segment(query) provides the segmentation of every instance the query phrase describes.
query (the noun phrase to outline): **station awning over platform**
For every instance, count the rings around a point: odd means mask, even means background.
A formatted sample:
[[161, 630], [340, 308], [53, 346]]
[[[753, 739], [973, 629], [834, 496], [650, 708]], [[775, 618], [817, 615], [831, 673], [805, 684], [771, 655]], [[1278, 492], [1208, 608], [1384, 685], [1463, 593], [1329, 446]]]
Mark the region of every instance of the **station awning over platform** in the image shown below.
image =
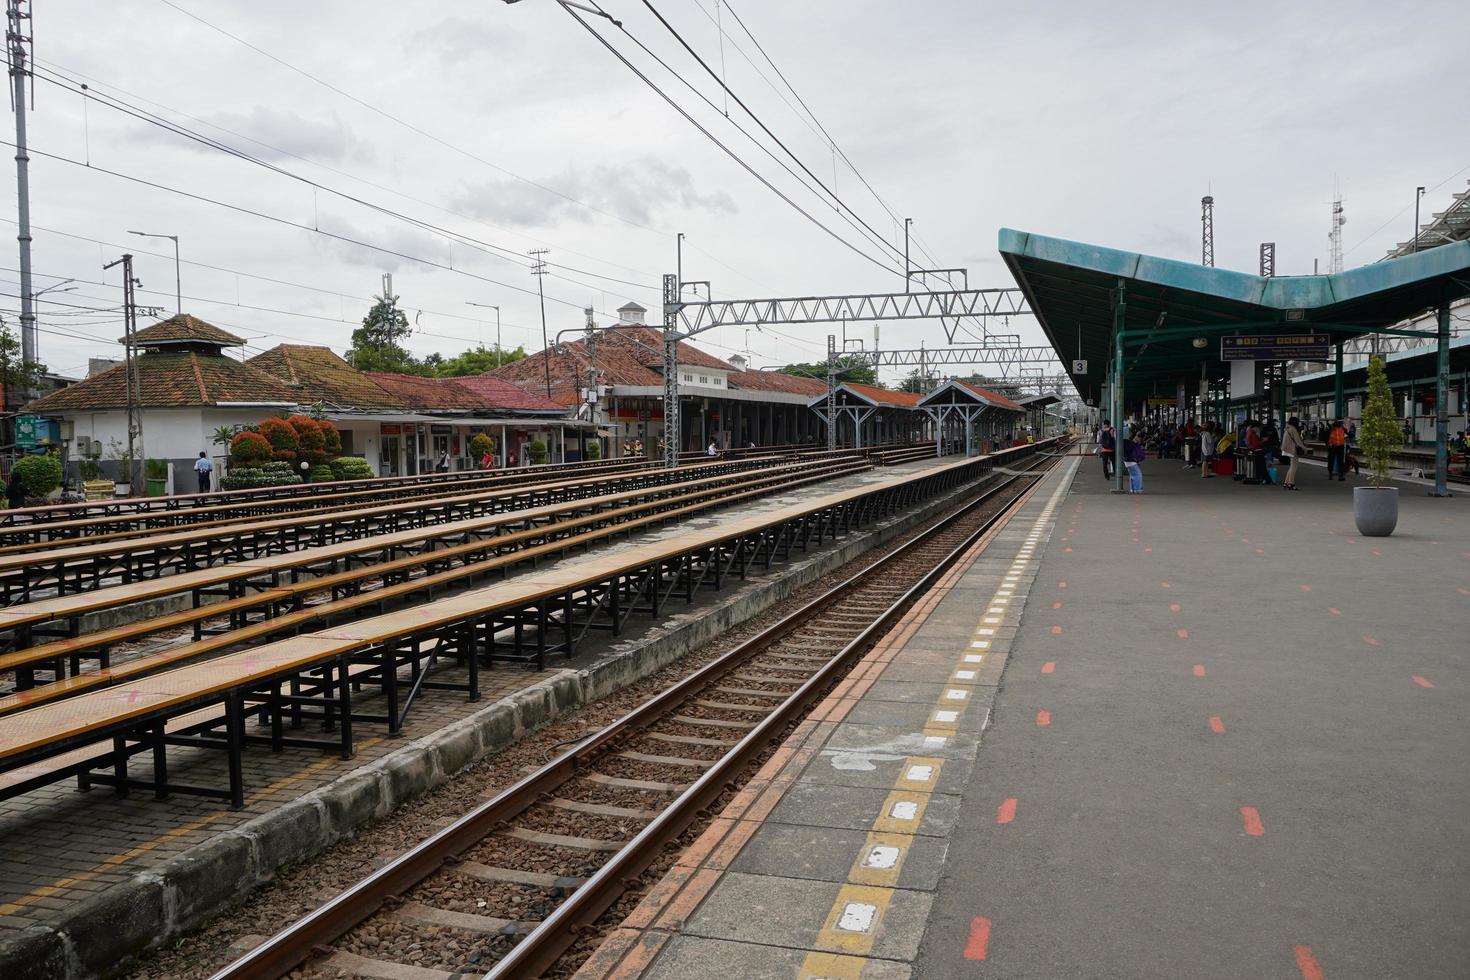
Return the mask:
[[1265, 277], [1007, 229], [999, 231], [999, 250], [1056, 352], [1070, 370], [1075, 360], [1086, 360], [1086, 371], [1071, 374], [1084, 399], [1097, 402], [1114, 350], [1115, 290], [1123, 286], [1123, 328], [1138, 341], [1129, 343], [1124, 362], [1125, 385], [1131, 392], [1171, 394], [1179, 381], [1227, 377], [1227, 365], [1221, 361], [1218, 338], [1223, 335], [1297, 331], [1330, 334], [1332, 345], [1365, 333], [1392, 332], [1392, 325], [1470, 294], [1470, 242], [1458, 242], [1330, 275], [1291, 277]]
[[958, 379], [951, 379], [946, 381], [935, 390], [918, 401], [919, 407], [927, 409], [939, 405], [965, 404], [1007, 412], [1020, 412], [1024, 410], [1021, 404], [1001, 394]]

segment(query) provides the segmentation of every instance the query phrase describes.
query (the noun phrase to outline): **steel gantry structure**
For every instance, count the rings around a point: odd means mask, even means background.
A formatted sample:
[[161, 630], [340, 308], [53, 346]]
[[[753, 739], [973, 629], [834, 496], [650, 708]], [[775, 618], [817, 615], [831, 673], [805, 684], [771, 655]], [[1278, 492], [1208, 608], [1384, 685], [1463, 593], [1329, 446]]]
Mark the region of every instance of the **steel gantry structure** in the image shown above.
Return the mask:
[[[1024, 294], [1015, 287], [731, 300], [683, 300], [685, 286], [704, 286], [708, 294], [708, 281], [684, 283], [679, 274], [669, 274], [663, 279], [664, 345], [664, 463], [675, 466], [681, 443], [677, 359], [677, 343], [715, 327], [926, 319], [941, 319], [951, 344], [960, 319], [1018, 316], [1031, 313]], [[1056, 355], [1050, 347], [1021, 347], [1017, 338], [1008, 336], [1010, 343], [996, 342], [1003, 339], [990, 335], [978, 343], [949, 348], [855, 352], [857, 356], [876, 365], [908, 365], [993, 363], [1008, 366], [1025, 362], [1056, 362]], [[835, 358], [834, 339], [829, 336], [828, 371], [829, 408], [828, 435], [829, 449], [834, 439], [831, 406]]]

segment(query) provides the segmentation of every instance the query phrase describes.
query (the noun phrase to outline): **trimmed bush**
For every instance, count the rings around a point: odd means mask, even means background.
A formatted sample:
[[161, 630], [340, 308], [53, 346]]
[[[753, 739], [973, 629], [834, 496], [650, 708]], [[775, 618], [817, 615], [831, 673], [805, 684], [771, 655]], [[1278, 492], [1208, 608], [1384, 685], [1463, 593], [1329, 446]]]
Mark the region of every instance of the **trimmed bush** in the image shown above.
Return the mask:
[[602, 449], [600, 441], [593, 440], [587, 443], [586, 450], [586, 456], [587, 460], [592, 461], [600, 460], [602, 457]]
[[166, 480], [168, 476], [168, 466], [166, 461], [159, 459], [146, 459], [144, 468], [145, 472], [145, 478], [153, 480]]
[[549, 450], [546, 442], [541, 440], [533, 440], [527, 444], [527, 451], [533, 465], [545, 464], [549, 458]]
[[476, 433], [469, 441], [469, 452], [476, 464], [488, 453], [492, 453], [494, 449], [494, 440], [485, 433]]
[[233, 463], [246, 466], [267, 462], [271, 459], [272, 448], [266, 437], [259, 433], [247, 431], [236, 435], [230, 443], [230, 458]]
[[323, 463], [326, 459], [325, 451], [326, 439], [317, 420], [301, 415], [293, 415], [286, 420], [296, 434], [298, 457], [314, 463]]
[[309, 480], [312, 482], [329, 482], [334, 480], [334, 474], [330, 466], [323, 464], [319, 464], [312, 467], [309, 472]]
[[268, 418], [260, 423], [257, 428], [258, 433], [268, 441], [272, 449], [277, 452], [286, 451], [294, 452], [298, 447], [298, 441], [295, 428], [286, 420], [274, 418]]
[[60, 461], [56, 456], [48, 455], [28, 455], [17, 460], [13, 468], [19, 475], [29, 497], [45, 497], [61, 486], [62, 470]]
[[221, 480], [221, 487], [224, 491], [258, 487], [279, 486], [301, 483], [300, 477], [289, 473], [282, 474], [265, 472], [262, 468], [254, 467], [236, 470]]
[[342, 450], [341, 433], [328, 420], [316, 420], [324, 438], [324, 452], [329, 457], [336, 457]]
[[368, 461], [362, 457], [349, 457], [336, 458], [329, 465], [332, 473], [337, 480], [352, 480], [373, 478], [374, 474]]

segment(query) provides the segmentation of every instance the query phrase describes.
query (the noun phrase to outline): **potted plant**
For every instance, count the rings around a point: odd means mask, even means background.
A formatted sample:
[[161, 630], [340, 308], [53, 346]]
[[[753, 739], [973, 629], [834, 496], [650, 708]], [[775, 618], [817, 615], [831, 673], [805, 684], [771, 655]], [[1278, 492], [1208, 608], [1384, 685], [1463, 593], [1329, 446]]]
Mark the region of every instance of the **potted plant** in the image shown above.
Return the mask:
[[147, 491], [147, 495], [151, 497], [165, 495], [168, 476], [168, 463], [162, 459], [145, 459], [144, 466]]
[[542, 465], [548, 462], [549, 456], [549, 450], [546, 442], [538, 439], [532, 441], [527, 444], [527, 451], [533, 465]]
[[1358, 444], [1370, 474], [1370, 485], [1354, 487], [1354, 519], [1359, 532], [1365, 536], [1389, 536], [1395, 528], [1398, 515], [1398, 488], [1388, 485], [1393, 454], [1402, 445], [1402, 434], [1397, 423], [1383, 361], [1375, 356], [1368, 364], [1368, 390], [1358, 435]]
[[133, 468], [133, 460], [129, 448], [121, 443], [118, 439], [113, 438], [108, 440], [108, 458], [117, 463], [117, 476], [114, 482], [114, 494], [119, 497], [128, 497], [132, 491], [131, 483]]

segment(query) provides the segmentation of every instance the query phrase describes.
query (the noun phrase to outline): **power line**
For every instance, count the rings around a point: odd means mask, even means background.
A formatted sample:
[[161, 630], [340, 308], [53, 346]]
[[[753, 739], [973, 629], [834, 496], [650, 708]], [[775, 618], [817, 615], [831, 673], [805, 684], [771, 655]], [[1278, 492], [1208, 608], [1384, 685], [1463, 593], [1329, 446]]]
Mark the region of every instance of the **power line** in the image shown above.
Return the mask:
[[691, 124], [713, 142], [733, 160], [786, 203], [830, 236], [855, 253], [883, 269], [889, 271], [887, 264], [864, 251], [839, 235], [808, 212], [756, 171], [673, 99], [625, 56], [615, 48], [573, 8], [561, 3], [561, 7], [611, 53]]
[[169, 0], [159, 1], [187, 17], [251, 50], [273, 62], [298, 74], [365, 109], [393, 122], [431, 141], [516, 180], [593, 212], [643, 230], [661, 234], [657, 229], [602, 209], [507, 169], [454, 144], [364, 100], [240, 37]]
[[[721, 88], [760, 128], [789, 157], [820, 187], [830, 196], [837, 206], [848, 213], [877, 238], [878, 242], [897, 255], [902, 254], [898, 248], [884, 238], [850, 207], [809, 168], [764, 122], [728, 85], [708, 64], [658, 10], [650, 0], [642, 0], [644, 5], [687, 52]], [[619, 29], [631, 37], [627, 30], [619, 25]]]

